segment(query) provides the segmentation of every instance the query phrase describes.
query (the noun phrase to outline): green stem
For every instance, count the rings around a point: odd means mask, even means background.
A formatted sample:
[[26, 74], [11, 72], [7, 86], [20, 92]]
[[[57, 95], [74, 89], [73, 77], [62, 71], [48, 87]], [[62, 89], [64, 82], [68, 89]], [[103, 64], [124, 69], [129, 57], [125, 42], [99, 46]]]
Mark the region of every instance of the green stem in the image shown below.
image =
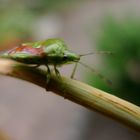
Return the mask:
[[46, 86], [46, 75], [45, 71], [39, 69], [35, 69], [23, 64], [18, 63], [14, 61], [2, 59], [0, 59], [0, 74], [2, 74], [11, 76], [15, 77], [28, 81], [44, 88], [49, 91], [53, 91], [55, 93], [83, 106], [92, 110], [97, 111], [126, 125], [130, 127], [135, 130], [139, 131], [140, 133], [140, 108], [137, 106], [110, 94], [90, 86], [81, 82], [67, 78], [64, 77], [58, 78], [52, 74], [49, 82]]

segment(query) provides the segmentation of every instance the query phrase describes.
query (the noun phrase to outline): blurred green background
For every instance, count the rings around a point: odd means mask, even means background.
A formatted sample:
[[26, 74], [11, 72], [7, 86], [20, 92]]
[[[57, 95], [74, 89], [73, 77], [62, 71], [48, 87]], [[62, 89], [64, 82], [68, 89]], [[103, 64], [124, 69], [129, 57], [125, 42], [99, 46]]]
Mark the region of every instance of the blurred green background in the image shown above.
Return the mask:
[[[63, 38], [70, 49], [79, 54], [97, 51], [109, 51], [114, 53], [111, 55], [97, 55], [84, 57], [81, 61], [96, 69], [97, 73], [101, 73], [107, 79], [112, 80], [112, 86], [108, 85], [105, 81], [95, 74], [87, 70], [81, 66], [78, 67], [75, 77], [79, 80], [83, 81], [98, 88], [120, 97], [140, 106], [140, 23], [140, 19], [139, 14], [140, 4], [139, 0], [110, 1], [104, 0], [97, 1], [95, 0], [76, 0], [39, 0], [0, 0], [0, 51], [7, 50], [24, 42], [41, 40], [56, 37]], [[46, 94], [46, 91], [28, 83], [6, 77], [0, 76], [0, 129], [2, 130], [2, 134], [9, 135], [14, 140], [36, 140], [40, 139], [57, 140], [119, 140], [139, 140], [140, 135], [122, 126], [116, 122], [81, 107], [53, 94]], [[61, 68], [60, 72], [68, 77], [70, 76], [72, 70], [72, 66], [65, 66]]]
[[[103, 55], [102, 57], [101, 70], [103, 74], [104, 72], [106, 77], [112, 80], [112, 87], [106, 84], [106, 85], [98, 78], [96, 77], [91, 79], [91, 84], [92, 82], [94, 87], [95, 86], [118, 96], [140, 106], [140, 53], [140, 21], [139, 17], [131, 15], [127, 16], [122, 19], [118, 19], [112, 16], [104, 16], [102, 20], [100, 26], [98, 30], [100, 30], [100, 33], [95, 34], [95, 32], [92, 34], [96, 41], [96, 44], [97, 50], [101, 51], [104, 50], [108, 50], [112, 52], [113, 54], [112, 56], [108, 55]], [[87, 77], [89, 78], [92, 76], [90, 75]]]
[[32, 26], [34, 23], [40, 19], [38, 18], [44, 14], [49, 13], [47, 14], [54, 12], [65, 13], [65, 10], [71, 10], [69, 9], [79, 1], [75, 2], [74, 1], [74, 0], [69, 1], [67, 0], [58, 0], [60, 1], [54, 0], [43, 0], [39, 1], [35, 0], [31, 1], [24, 0], [1, 0], [0, 3], [0, 20], [1, 18], [0, 27], [0, 36], [1, 36], [0, 40], [1, 44], [0, 43], [1, 49], [4, 49], [8, 47], [24, 41], [30, 41], [33, 39], [32, 34], [33, 36], [32, 30]]

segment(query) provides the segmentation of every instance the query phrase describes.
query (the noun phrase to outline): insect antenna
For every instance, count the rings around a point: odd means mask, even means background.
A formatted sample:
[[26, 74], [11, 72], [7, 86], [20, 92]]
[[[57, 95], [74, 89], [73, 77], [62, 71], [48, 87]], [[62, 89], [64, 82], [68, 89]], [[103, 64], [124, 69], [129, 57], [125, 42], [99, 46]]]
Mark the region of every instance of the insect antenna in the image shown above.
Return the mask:
[[98, 54], [113, 54], [113, 52], [107, 51], [100, 51], [98, 52], [94, 52], [82, 54], [79, 55], [80, 57], [89, 55]]
[[86, 68], [87, 68], [94, 73], [101, 79], [106, 82], [109, 86], [112, 86], [112, 82], [100, 73], [96, 70], [93, 68], [92, 68], [86, 64], [82, 62], [78, 61], [80, 62], [76, 62], [78, 63], [85, 67]]
[[[75, 65], [71, 75], [72, 80], [73, 79], [77, 68], [78, 63], [87, 68], [94, 73], [101, 79], [107, 83], [107, 84], [111, 86], [112, 84], [112, 82], [100, 73], [98, 72], [96, 72], [98, 71], [92, 68], [86, 64], [80, 61], [74, 61], [75, 63]], [[84, 56], [96, 54], [114, 54], [112, 52], [108, 51], [101, 51], [97, 52], [92, 52], [78, 55], [80, 56], [80, 58]]]

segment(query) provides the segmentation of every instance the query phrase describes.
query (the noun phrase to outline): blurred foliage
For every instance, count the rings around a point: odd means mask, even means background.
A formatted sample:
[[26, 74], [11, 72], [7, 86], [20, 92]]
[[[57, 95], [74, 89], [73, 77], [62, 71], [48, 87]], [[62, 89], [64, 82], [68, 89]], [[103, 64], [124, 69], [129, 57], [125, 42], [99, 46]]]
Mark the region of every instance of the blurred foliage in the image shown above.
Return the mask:
[[79, 1], [83, 1], [81, 0], [76, 0], [78, 1], [73, 0], [58, 0], [60, 1], [56, 0], [39, 0], [41, 1], [35, 0], [30, 0], [32, 1], [26, 0], [19, 0], [25, 3], [24, 4], [28, 7], [28, 8], [34, 12], [40, 13], [46, 11], [54, 11], [52, 12], [57, 11], [66, 10], [70, 8], [72, 8], [70, 7], [76, 4], [76, 6], [79, 2]]
[[113, 56], [107, 55], [103, 55], [102, 58], [102, 65], [101, 69], [102, 73], [106, 74], [106, 78], [107, 77], [111, 79], [113, 84], [111, 88], [110, 87], [103, 84], [96, 76], [91, 79], [92, 83], [94, 81], [93, 85], [104, 90], [121, 97], [125, 99], [138, 105], [140, 105], [140, 20], [134, 17], [128, 17], [125, 19], [120, 21], [110, 16], [104, 19], [100, 27], [100, 34], [93, 36], [97, 38], [96, 43], [98, 51], [99, 50], [108, 50], [115, 53], [114, 54]]
[[6, 49], [13, 46], [25, 41], [31, 41], [32, 39], [32, 26], [34, 23], [34, 22], [38, 21], [39, 17], [50, 12], [58, 12], [56, 13], [63, 11], [63, 13], [66, 13], [62, 10], [67, 10], [78, 3], [78, 1], [82, 1], [83, 0], [78, 0], [76, 3], [74, 0], [68, 1], [70, 0], [58, 0], [60, 1], [54, 0], [39, 0], [41, 1], [35, 0], [13, 0], [15, 1], [7, 0], [1, 0], [0, 3], [0, 20], [1, 18], [0, 27], [0, 37], [1, 35], [0, 42], [0, 50]]
[[30, 29], [32, 21], [33, 21], [33, 15], [29, 12], [26, 10], [22, 8], [17, 8], [19, 9], [15, 9], [4, 12], [3, 11], [0, 15], [1, 20], [0, 25], [0, 37], [1, 35], [0, 41], [0, 45], [1, 49], [7, 48], [9, 46], [17, 45], [18, 43], [23, 41], [24, 40], [29, 40], [31, 31]]
[[[15, 8], [20, 6], [21, 7], [25, 7], [34, 13], [39, 14], [43, 14], [41, 13], [48, 11], [46, 12], [51, 11], [56, 11], [66, 9], [64, 10], [71, 8], [71, 6], [77, 5], [78, 4], [84, 0], [76, 0], [78, 1], [73, 0], [69, 1], [71, 0], [58, 0], [60, 1], [56, 0], [30, 0], [31, 1], [27, 0], [13, 0], [15, 1], [7, 0], [1, 0], [0, 3], [0, 9], [4, 9], [3, 10], [11, 8], [11, 7]], [[9, 6], [10, 4], [10, 7]]]

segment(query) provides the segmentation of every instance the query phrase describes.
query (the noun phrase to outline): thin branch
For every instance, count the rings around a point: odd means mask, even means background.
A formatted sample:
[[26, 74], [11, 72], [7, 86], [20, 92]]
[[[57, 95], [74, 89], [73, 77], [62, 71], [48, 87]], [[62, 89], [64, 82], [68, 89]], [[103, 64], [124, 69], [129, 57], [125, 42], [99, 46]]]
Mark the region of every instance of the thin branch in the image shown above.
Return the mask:
[[133, 104], [119, 98], [100, 90], [75, 80], [69, 79], [64, 77], [58, 78], [52, 74], [51, 77], [50, 81], [46, 86], [46, 72], [40, 69], [36, 69], [20, 63], [13, 61], [5, 59], [0, 59], [0, 74], [8, 75], [14, 77], [28, 81], [48, 90], [53, 92], [83, 106], [92, 110], [97, 111], [120, 122], [126, 125], [139, 132], [140, 132], [140, 108], [137, 106]]

